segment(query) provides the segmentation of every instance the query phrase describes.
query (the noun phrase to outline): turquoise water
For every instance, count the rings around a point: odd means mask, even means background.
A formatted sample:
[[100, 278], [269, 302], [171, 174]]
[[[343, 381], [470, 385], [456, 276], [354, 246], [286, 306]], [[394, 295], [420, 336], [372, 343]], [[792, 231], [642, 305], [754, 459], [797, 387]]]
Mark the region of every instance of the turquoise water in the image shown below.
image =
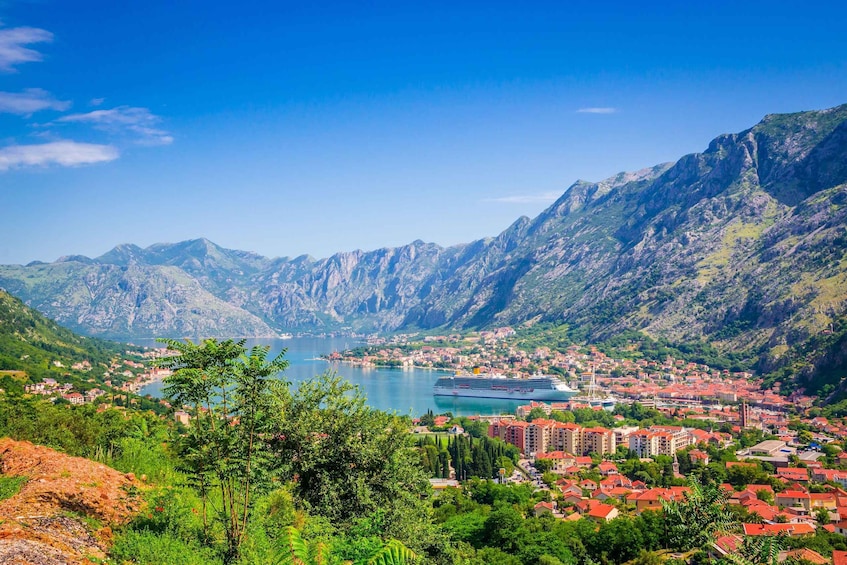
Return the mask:
[[[445, 372], [422, 369], [363, 368], [340, 363], [332, 363], [319, 359], [320, 355], [355, 347], [361, 343], [345, 338], [315, 338], [305, 337], [285, 340], [271, 339], [252, 339], [247, 342], [248, 346], [259, 345], [269, 345], [271, 358], [287, 348], [286, 357], [290, 364], [283, 377], [294, 385], [329, 370], [333, 370], [363, 390], [369, 405], [380, 410], [418, 416], [430, 409], [436, 413], [451, 412], [455, 415], [494, 415], [506, 412], [511, 414], [522, 402], [504, 400], [442, 397], [435, 397], [432, 392], [434, 383]], [[139, 394], [157, 397], [162, 396], [162, 383], [154, 382], [142, 388]], [[139, 345], [153, 345], [153, 342], [138, 341]]]

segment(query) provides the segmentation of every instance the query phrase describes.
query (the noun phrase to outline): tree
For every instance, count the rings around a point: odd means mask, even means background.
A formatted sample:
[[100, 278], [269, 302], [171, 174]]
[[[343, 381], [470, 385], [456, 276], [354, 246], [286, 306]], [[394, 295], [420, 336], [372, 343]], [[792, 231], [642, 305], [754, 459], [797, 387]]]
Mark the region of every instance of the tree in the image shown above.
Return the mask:
[[534, 463], [535, 468], [537, 469], [539, 473], [546, 473], [552, 470], [554, 463], [552, 459], [543, 458], [539, 459], [536, 459]]
[[553, 410], [550, 414], [550, 418], [558, 422], [571, 423], [575, 422], [575, 417], [571, 411], [565, 411]]
[[531, 422], [536, 419], [542, 419], [547, 417], [547, 413], [543, 410], [545, 409], [537, 407], [531, 409], [531, 410], [527, 416], [526, 421]]
[[818, 508], [815, 513], [816, 521], [822, 526], [830, 523], [830, 514], [828, 509], [824, 508]]
[[189, 433], [177, 444], [184, 468], [201, 495], [204, 532], [209, 537], [208, 510], [213, 490], [217, 492], [213, 513], [223, 527], [226, 545], [225, 558], [227, 562], [236, 561], [247, 532], [255, 495], [268, 492], [271, 484], [272, 456], [268, 439], [272, 434], [278, 413], [274, 408], [274, 389], [285, 384], [273, 378], [288, 366], [283, 352], [272, 361], [267, 361], [268, 347], [257, 347], [247, 350], [244, 341], [207, 339], [197, 344], [190, 341], [160, 340], [178, 355], [159, 360], [158, 366], [174, 370], [173, 374], [165, 379], [165, 393], [176, 406], [187, 406], [191, 411]]
[[727, 508], [727, 502], [729, 495], [721, 486], [714, 483], [702, 484], [697, 478], [689, 477], [690, 490], [682, 500], [661, 501], [668, 530], [668, 543], [671, 548], [686, 551], [691, 549], [705, 547], [712, 542], [716, 533], [728, 531], [736, 525], [734, 518]]
[[281, 478], [293, 482], [293, 493], [305, 506], [310, 513], [324, 517], [343, 530], [351, 527], [357, 519], [368, 518], [380, 511], [383, 536], [397, 539], [418, 551], [437, 540], [429, 518], [430, 513], [429, 500], [430, 486], [409, 433], [409, 422], [400, 417], [375, 410], [367, 406], [360, 390], [334, 374], [330, 372], [300, 384], [296, 391], [282, 390], [278, 409], [283, 415], [273, 439], [275, 458], [282, 463]]

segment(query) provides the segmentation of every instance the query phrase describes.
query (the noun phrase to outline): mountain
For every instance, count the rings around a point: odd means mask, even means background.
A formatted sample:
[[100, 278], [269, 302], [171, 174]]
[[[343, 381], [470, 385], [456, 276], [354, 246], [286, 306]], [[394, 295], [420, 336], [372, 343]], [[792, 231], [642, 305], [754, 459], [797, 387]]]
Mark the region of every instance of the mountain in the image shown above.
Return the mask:
[[746, 351], [767, 370], [799, 363], [799, 351], [823, 340], [833, 345], [810, 364], [841, 363], [836, 344], [847, 304], [847, 207], [847, 109], [846, 105], [826, 110], [767, 116], [748, 131], [716, 137], [704, 152], [633, 173], [622, 173], [599, 183], [576, 181], [554, 204], [534, 219], [520, 218], [499, 236], [447, 248], [419, 241], [397, 248], [341, 253], [319, 260], [307, 257], [269, 259], [245, 252], [223, 249], [204, 239], [142, 248], [125, 244], [98, 258], [68, 257], [53, 263], [0, 267], [0, 285], [67, 326], [91, 334], [119, 337], [166, 335], [268, 335], [276, 331], [350, 329], [387, 331], [401, 328], [472, 327], [540, 320], [568, 323], [590, 339], [600, 339], [630, 328], [678, 342], [709, 340], [725, 351]]
[[245, 295], [237, 286], [253, 268], [254, 255], [240, 252], [216, 253], [221, 249], [208, 242], [201, 241], [167, 246], [153, 246], [145, 250], [123, 244], [98, 259], [81, 260], [78, 256], [60, 259], [54, 263], [31, 264], [25, 267], [0, 267], [0, 286], [67, 327], [85, 334], [115, 338], [150, 337], [166, 335], [181, 337], [216, 335], [243, 336], [272, 336], [277, 334], [263, 321], [240, 307]]
[[122, 344], [78, 335], [48, 319], [38, 312], [28, 307], [16, 298], [0, 290], [0, 371], [24, 371], [35, 380], [45, 377], [57, 377], [67, 372], [73, 364], [86, 361], [95, 366], [91, 376], [97, 376], [103, 372], [101, 364], [107, 366], [115, 355], [124, 354], [129, 346]]

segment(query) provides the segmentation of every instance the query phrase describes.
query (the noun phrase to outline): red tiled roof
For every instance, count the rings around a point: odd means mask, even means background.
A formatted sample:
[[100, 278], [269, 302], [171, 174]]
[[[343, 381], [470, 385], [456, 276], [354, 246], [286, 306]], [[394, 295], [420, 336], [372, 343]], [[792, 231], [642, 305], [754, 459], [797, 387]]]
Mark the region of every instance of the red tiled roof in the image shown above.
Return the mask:
[[786, 524], [749, 524], [745, 523], [743, 526], [744, 534], [750, 536], [773, 535], [783, 532], [789, 535], [799, 535], [814, 534], [815, 530], [814, 526], [808, 523]]
[[600, 503], [591, 508], [588, 514], [588, 516], [595, 518], [601, 518], [605, 519], [615, 508], [614, 506]]
[[811, 563], [819, 565], [825, 565], [829, 564], [829, 560], [823, 557], [822, 555], [815, 551], [807, 548], [801, 548], [786, 552], [786, 558], [792, 558], [798, 561]]

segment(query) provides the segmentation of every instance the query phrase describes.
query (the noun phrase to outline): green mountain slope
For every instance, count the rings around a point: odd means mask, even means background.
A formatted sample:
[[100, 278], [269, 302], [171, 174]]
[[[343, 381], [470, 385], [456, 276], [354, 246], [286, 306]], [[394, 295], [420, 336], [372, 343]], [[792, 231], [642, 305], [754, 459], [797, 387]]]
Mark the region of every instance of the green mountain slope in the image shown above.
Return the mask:
[[116, 355], [125, 353], [128, 349], [128, 345], [78, 335], [48, 319], [6, 292], [0, 289], [0, 371], [24, 371], [31, 379], [36, 380], [46, 377], [56, 377], [67, 373], [73, 364], [88, 361], [92, 366], [91, 376], [104, 372], [100, 364], [107, 364]]

